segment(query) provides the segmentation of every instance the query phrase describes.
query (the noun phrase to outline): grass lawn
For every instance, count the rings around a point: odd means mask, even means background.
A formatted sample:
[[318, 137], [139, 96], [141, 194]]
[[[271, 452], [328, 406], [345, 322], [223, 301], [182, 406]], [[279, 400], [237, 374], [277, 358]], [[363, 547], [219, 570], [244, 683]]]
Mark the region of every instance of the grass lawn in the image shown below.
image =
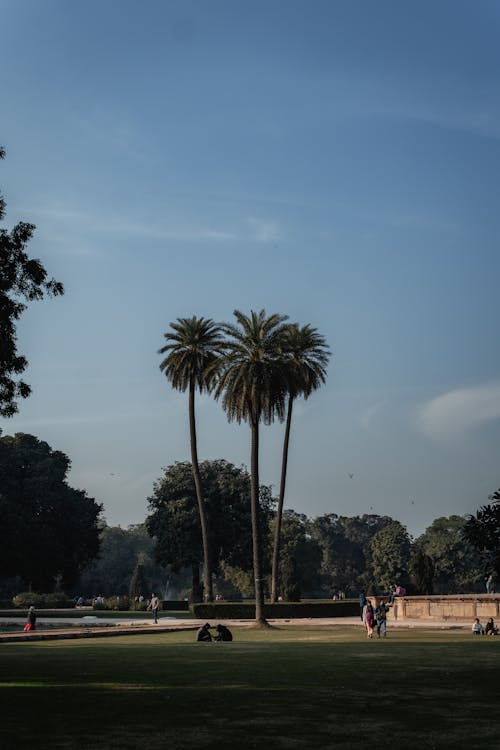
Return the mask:
[[75, 641], [38, 642], [0, 645], [0, 677], [2, 717], [0, 724], [0, 747], [4, 750], [27, 748], [131, 749], [166, 750], [209, 748], [240, 750], [259, 748], [349, 749], [360, 746], [411, 749], [458, 748], [489, 750], [500, 747], [499, 704], [500, 638], [473, 637], [468, 631], [392, 630], [386, 640], [367, 641], [360, 627], [305, 628], [282, 626], [272, 631], [234, 628], [234, 643], [194, 643], [194, 632], [172, 633]]

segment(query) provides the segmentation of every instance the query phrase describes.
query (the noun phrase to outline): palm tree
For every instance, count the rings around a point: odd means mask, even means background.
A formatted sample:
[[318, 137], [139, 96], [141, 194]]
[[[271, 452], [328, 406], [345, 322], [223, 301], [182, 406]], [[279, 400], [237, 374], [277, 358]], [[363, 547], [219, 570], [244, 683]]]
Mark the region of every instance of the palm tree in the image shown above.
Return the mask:
[[294, 400], [301, 394], [305, 399], [325, 381], [327, 364], [330, 356], [329, 349], [323, 336], [318, 333], [317, 329], [308, 325], [300, 326], [295, 323], [287, 326], [282, 341], [283, 352], [288, 359], [288, 399], [287, 414], [282, 459], [282, 466], [278, 504], [275, 528], [272, 564], [271, 599], [273, 603], [277, 601], [277, 591], [280, 541], [282, 519], [286, 480], [290, 432]]
[[171, 330], [163, 335], [168, 343], [160, 349], [158, 353], [167, 355], [159, 365], [174, 389], [181, 391], [189, 390], [189, 417], [192, 469], [199, 511], [204, 557], [204, 586], [205, 598], [209, 601], [213, 601], [212, 560], [208, 517], [203, 495], [198, 461], [195, 410], [195, 390], [210, 392], [214, 385], [218, 362], [221, 354], [223, 341], [219, 327], [212, 320], [194, 317], [188, 318], [178, 318], [176, 323], [170, 323]]
[[269, 424], [277, 417], [283, 420], [286, 400], [286, 381], [284, 377], [284, 361], [280, 345], [285, 328], [284, 322], [288, 316], [274, 314], [267, 317], [264, 309], [257, 313], [252, 310], [248, 317], [236, 309], [234, 313], [238, 325], [225, 324], [221, 326], [228, 337], [225, 344], [225, 352], [218, 375], [218, 381], [215, 391], [215, 398], [222, 397], [222, 404], [230, 422], [235, 419], [239, 424], [243, 420], [249, 423], [251, 430], [251, 510], [254, 576], [256, 611], [256, 625], [266, 625], [263, 607], [264, 603], [260, 556], [259, 507], [259, 427], [261, 422]]

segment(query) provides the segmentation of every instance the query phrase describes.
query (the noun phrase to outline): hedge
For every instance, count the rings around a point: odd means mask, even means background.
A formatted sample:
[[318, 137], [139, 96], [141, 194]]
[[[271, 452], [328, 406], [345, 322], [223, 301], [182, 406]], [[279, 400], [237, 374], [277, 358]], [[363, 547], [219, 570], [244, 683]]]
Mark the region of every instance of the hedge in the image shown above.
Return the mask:
[[[310, 602], [282, 602], [264, 605], [264, 617], [271, 619], [309, 618], [326, 618], [359, 616], [359, 605], [357, 601], [338, 600], [340, 601]], [[255, 604], [251, 602], [216, 602], [214, 603], [194, 603], [190, 605], [191, 613], [198, 619], [255, 619]]]
[[22, 592], [13, 597], [12, 602], [15, 608], [26, 608], [33, 605], [37, 609], [42, 608], [59, 609], [68, 608], [74, 608], [74, 601], [69, 599], [64, 593], [44, 593], [40, 594], [32, 592]]

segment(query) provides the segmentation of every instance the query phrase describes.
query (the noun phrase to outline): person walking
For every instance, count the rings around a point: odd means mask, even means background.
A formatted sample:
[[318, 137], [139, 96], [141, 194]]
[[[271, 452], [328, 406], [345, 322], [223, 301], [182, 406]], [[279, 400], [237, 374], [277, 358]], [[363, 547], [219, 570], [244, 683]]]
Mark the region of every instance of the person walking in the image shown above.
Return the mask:
[[381, 636], [381, 631], [383, 637], [386, 638], [387, 624], [387, 612], [389, 611], [389, 607], [382, 601], [380, 601], [376, 608], [374, 612], [377, 629], [377, 635], [379, 639]]
[[371, 639], [373, 635], [374, 611], [371, 603], [367, 602], [364, 609], [364, 622], [367, 633], [367, 637]]
[[28, 611], [27, 618], [27, 622], [24, 628], [24, 632], [29, 632], [36, 629], [36, 622], [37, 618], [34, 606], [30, 606]]
[[152, 594], [150, 602], [150, 605], [149, 605], [153, 615], [154, 620], [154, 624], [157, 624], [158, 620], [158, 613], [160, 604], [159, 599], [154, 592]]
[[364, 621], [364, 615], [366, 603], [367, 603], [365, 594], [363, 591], [359, 594], [359, 598], [360, 616], [361, 620]]

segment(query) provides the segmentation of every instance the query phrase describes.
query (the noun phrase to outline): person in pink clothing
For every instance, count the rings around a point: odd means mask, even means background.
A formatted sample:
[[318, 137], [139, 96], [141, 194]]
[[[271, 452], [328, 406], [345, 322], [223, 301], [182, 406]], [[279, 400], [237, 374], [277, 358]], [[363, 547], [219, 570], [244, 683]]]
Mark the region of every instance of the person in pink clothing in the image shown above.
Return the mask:
[[367, 637], [372, 639], [373, 634], [374, 611], [372, 605], [368, 602], [365, 607], [364, 616], [364, 622], [367, 632]]

